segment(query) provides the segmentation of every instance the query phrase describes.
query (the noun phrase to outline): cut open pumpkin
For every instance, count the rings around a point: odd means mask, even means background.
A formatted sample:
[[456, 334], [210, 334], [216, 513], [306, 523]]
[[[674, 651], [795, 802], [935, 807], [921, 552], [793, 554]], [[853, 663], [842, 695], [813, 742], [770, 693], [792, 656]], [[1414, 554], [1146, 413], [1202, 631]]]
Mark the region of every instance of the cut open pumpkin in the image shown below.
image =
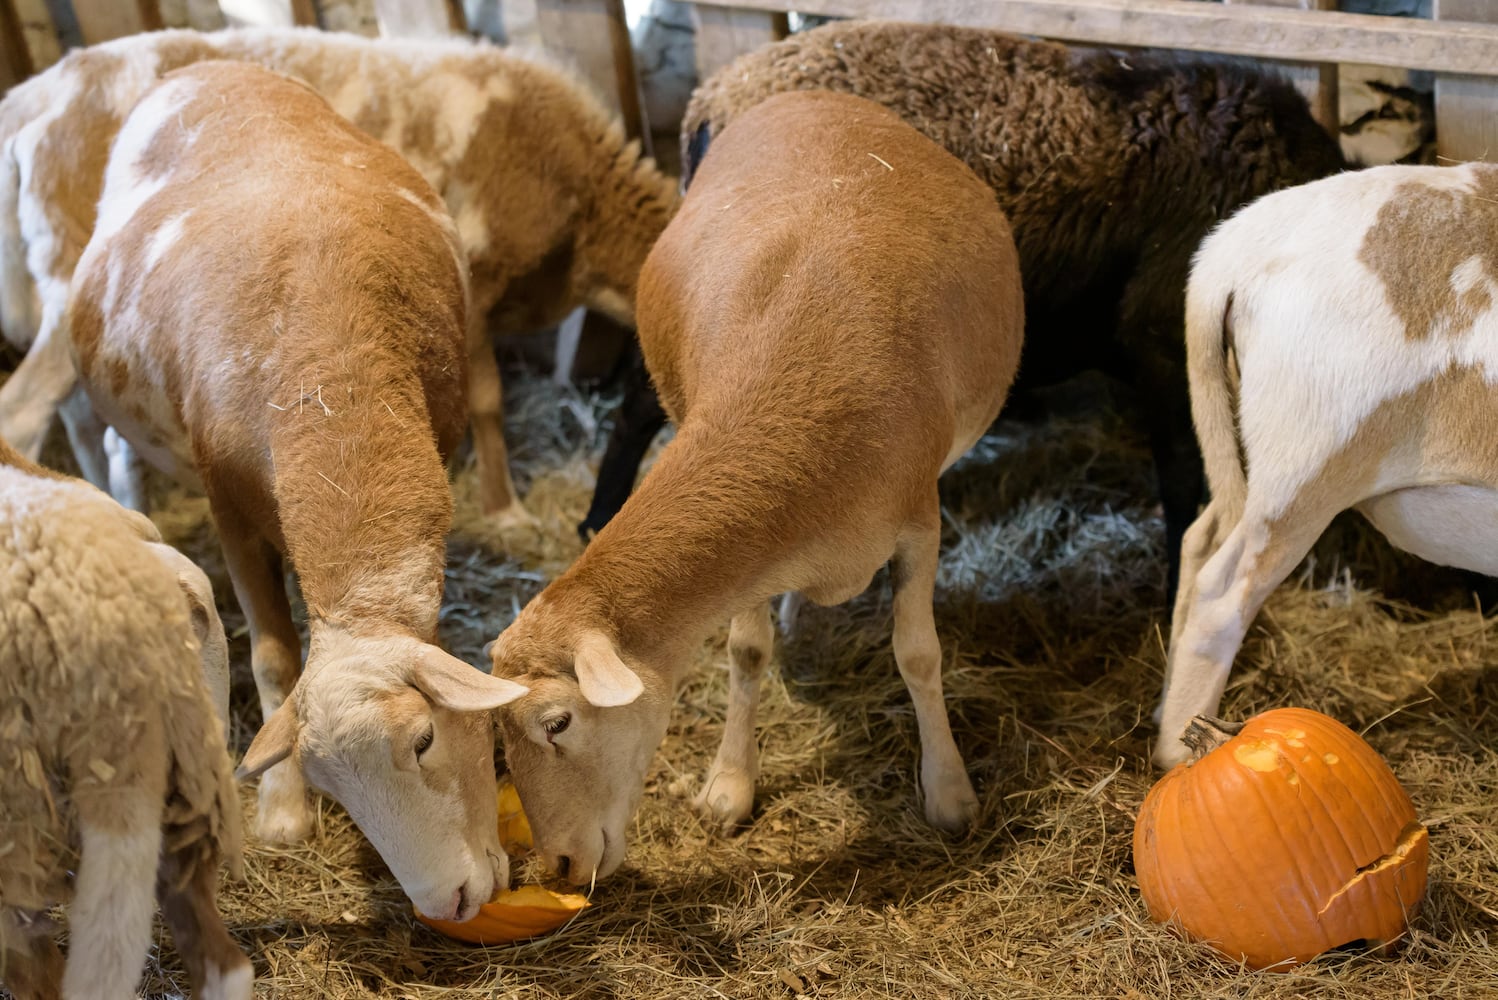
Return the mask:
[[415, 910], [417, 919], [447, 936], [470, 943], [482, 945], [500, 944], [523, 940], [548, 933], [562, 926], [588, 906], [588, 900], [580, 894], [560, 894], [536, 885], [527, 885], [517, 889], [501, 891], [493, 902], [483, 905], [476, 916], [469, 921], [461, 922], [430, 918]]
[[[429, 918], [416, 909], [415, 914], [419, 921], [454, 939], [481, 945], [502, 944], [540, 936], [561, 927], [589, 905], [584, 895], [557, 893], [538, 885], [527, 885], [516, 889], [501, 891], [493, 901], [480, 907], [478, 914], [469, 921], [461, 922]], [[522, 808], [518, 792], [507, 776], [498, 785], [498, 820], [501, 845], [508, 855], [519, 857], [529, 852], [533, 845], [530, 827]]]

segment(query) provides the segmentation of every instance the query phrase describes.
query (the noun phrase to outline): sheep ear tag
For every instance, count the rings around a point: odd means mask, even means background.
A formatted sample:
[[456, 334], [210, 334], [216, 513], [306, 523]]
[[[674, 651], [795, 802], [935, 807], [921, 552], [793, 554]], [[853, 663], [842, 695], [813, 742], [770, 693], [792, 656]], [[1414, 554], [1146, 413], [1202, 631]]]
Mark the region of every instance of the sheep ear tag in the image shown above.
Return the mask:
[[643, 692], [644, 688], [639, 676], [623, 662], [610, 639], [600, 633], [589, 631], [581, 636], [576, 649], [574, 665], [581, 692], [588, 702], [597, 707], [616, 707], [633, 703]]

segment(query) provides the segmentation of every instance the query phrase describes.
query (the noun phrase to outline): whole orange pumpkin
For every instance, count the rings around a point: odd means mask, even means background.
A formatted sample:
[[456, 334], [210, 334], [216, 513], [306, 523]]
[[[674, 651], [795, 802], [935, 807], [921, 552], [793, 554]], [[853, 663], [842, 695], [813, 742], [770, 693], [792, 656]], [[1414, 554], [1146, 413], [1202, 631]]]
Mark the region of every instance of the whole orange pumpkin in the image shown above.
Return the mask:
[[1402, 935], [1425, 894], [1429, 850], [1427, 832], [1417, 818], [1411, 800], [1379, 754], [1346, 726], [1318, 712], [1290, 708], [1268, 711], [1237, 728], [1198, 716], [1186, 734], [1195, 759], [1171, 769], [1150, 791], [1137, 817], [1133, 847], [1138, 886], [1153, 920], [1176, 924], [1182, 932], [1253, 968], [1286, 967], [1355, 941], [1387, 946]]

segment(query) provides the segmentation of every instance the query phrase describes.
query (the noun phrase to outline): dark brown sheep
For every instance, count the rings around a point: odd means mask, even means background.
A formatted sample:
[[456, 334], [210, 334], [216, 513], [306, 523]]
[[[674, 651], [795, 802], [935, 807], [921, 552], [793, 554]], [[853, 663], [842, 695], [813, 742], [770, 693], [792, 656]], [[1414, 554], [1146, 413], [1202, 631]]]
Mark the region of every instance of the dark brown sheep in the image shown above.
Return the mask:
[[[715, 134], [742, 112], [777, 92], [810, 89], [845, 91], [882, 103], [967, 163], [994, 191], [1015, 232], [1024, 280], [1028, 331], [1017, 393], [1097, 367], [1120, 378], [1136, 389], [1157, 466], [1165, 514], [1170, 590], [1175, 586], [1180, 540], [1203, 494], [1202, 463], [1192, 431], [1184, 363], [1184, 290], [1191, 255], [1213, 225], [1259, 195], [1334, 173], [1345, 166], [1336, 142], [1315, 123], [1304, 100], [1287, 81], [1254, 67], [1222, 60], [1084, 50], [984, 30], [851, 20], [800, 34], [742, 57], [697, 89], [681, 130], [687, 181]], [[638, 377], [616, 427], [585, 529], [601, 527], [627, 493], [640, 457], [663, 420]]]

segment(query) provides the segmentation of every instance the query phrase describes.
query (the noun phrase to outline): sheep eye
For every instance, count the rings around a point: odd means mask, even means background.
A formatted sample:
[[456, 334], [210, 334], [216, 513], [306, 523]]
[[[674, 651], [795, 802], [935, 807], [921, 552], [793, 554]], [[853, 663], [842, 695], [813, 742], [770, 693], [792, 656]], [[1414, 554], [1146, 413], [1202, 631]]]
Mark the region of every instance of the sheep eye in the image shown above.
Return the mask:
[[568, 727], [570, 723], [570, 714], [563, 714], [547, 720], [542, 724], [549, 740], [565, 731]]
[[429, 726], [423, 734], [417, 741], [415, 745], [415, 753], [418, 759], [429, 749], [433, 742], [434, 738], [434, 727]]

